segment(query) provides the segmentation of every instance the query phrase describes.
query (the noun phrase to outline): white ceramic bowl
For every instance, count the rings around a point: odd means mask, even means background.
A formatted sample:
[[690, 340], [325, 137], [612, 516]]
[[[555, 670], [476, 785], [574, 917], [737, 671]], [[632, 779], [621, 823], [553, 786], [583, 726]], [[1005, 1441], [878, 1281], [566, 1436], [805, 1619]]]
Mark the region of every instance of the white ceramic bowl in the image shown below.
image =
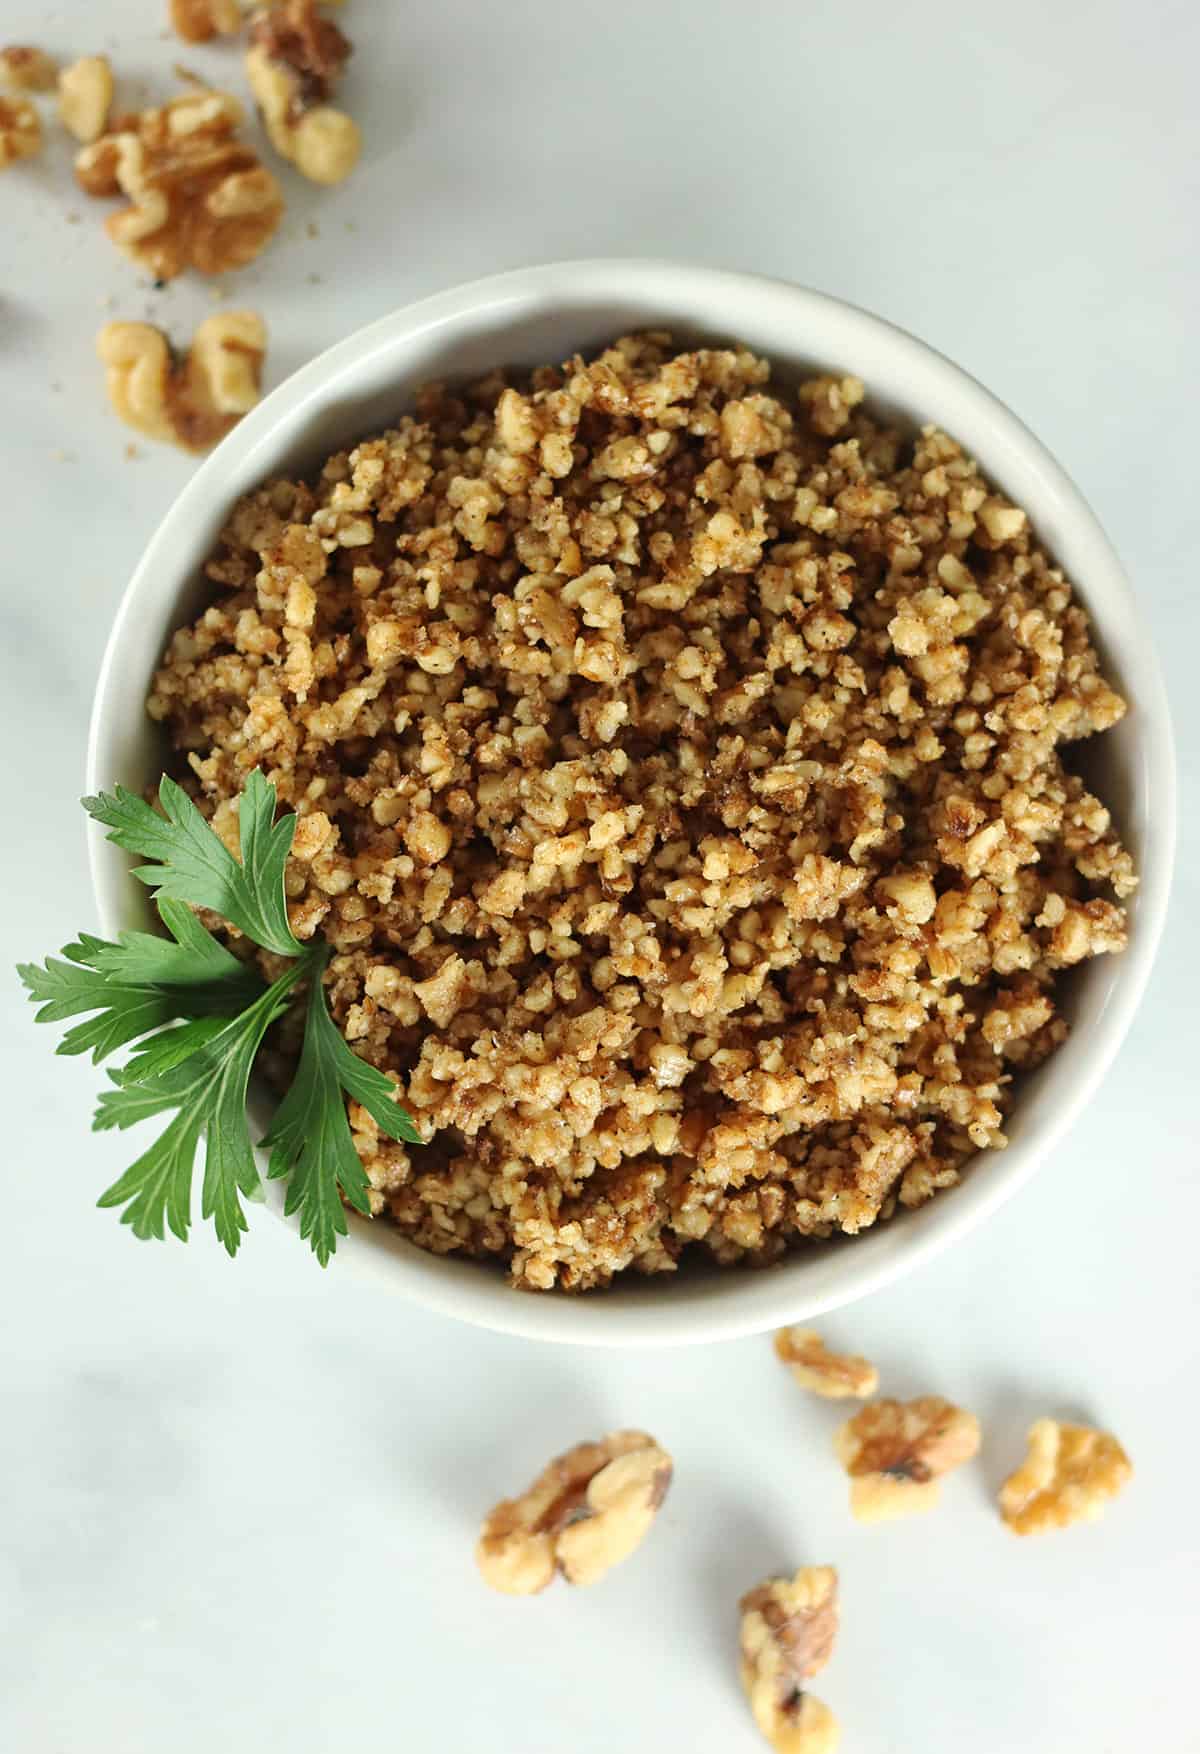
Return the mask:
[[[1133, 595], [1100, 525], [1066, 475], [1016, 417], [965, 373], [917, 339], [874, 316], [825, 295], [757, 277], [658, 262], [596, 260], [514, 271], [425, 299], [363, 329], [295, 374], [251, 413], [203, 464], [167, 514], [129, 584], [116, 619], [97, 688], [88, 759], [88, 790], [152, 782], [161, 768], [161, 748], [142, 707], [148, 681], [170, 634], [201, 598], [200, 568], [234, 499], [274, 472], [304, 470], [344, 443], [386, 425], [424, 379], [558, 360], [637, 326], [671, 326], [679, 335], [742, 339], [784, 368], [840, 368], [865, 378], [873, 404], [915, 422], [936, 421], [967, 446], [997, 485], [1023, 507], [1092, 612], [1110, 675], [1133, 704], [1123, 724], [1090, 747], [1095, 783], [1113, 812], [1142, 872], [1127, 952], [1090, 963], [1075, 976], [1072, 1038], [1020, 1091], [1005, 1151], [979, 1157], [960, 1187], [853, 1240], [803, 1249], [770, 1270], [684, 1273], [677, 1279], [640, 1279], [594, 1297], [518, 1294], [493, 1269], [421, 1253], [386, 1225], [355, 1218], [329, 1272], [365, 1271], [431, 1308], [491, 1328], [548, 1340], [628, 1346], [712, 1341], [816, 1315], [879, 1288], [966, 1234], [1026, 1182], [1099, 1090], [1146, 984], [1165, 913], [1174, 836], [1173, 753], [1160, 673]], [[103, 926], [109, 932], [147, 920], [146, 894], [129, 875], [127, 859], [92, 829], [91, 863]], [[253, 1235], [236, 1270], [253, 1273]], [[268, 1199], [281, 1211], [279, 1184], [268, 1183]]]

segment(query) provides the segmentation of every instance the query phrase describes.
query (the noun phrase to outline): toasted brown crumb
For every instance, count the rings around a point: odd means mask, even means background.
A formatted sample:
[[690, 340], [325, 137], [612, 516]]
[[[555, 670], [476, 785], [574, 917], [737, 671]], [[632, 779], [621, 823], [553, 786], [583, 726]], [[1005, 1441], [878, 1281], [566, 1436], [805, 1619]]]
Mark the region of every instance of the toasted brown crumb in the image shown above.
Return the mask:
[[1004, 1520], [1017, 1535], [1037, 1534], [1098, 1518], [1109, 1500], [1120, 1494], [1132, 1476], [1132, 1464], [1116, 1438], [1093, 1428], [1064, 1424], [1046, 1418], [1037, 1421], [1029, 1432], [1029, 1453], [1024, 1463], [1003, 1484], [998, 1498]]
[[597, 1581], [642, 1543], [668, 1491], [672, 1475], [671, 1458], [646, 1433], [619, 1430], [598, 1443], [583, 1443], [555, 1459], [520, 1498], [497, 1503], [485, 1520], [475, 1555], [484, 1582], [502, 1593], [523, 1595], [541, 1592], [558, 1573], [574, 1585], [585, 1586]]
[[776, 1356], [790, 1368], [794, 1380], [802, 1387], [824, 1398], [867, 1398], [874, 1394], [878, 1386], [878, 1370], [862, 1357], [830, 1353], [816, 1330], [794, 1326], [777, 1331], [774, 1340]]
[[[355, 1050], [393, 1075], [429, 1143], [410, 1152], [351, 1109], [375, 1208], [425, 1249], [501, 1259], [523, 1289], [601, 1287], [622, 1271], [670, 1272], [686, 1249], [761, 1265], [810, 1239], [857, 1232], [954, 1184], [976, 1150], [1000, 1147], [1019, 1081], [1064, 1039], [1057, 974], [1077, 956], [1119, 950], [1135, 874], [1104, 806], [1065, 763], [1071, 744], [1117, 722], [1125, 706], [1101, 675], [1085, 614], [1026, 524], [999, 539], [979, 515], [996, 494], [958, 444], [933, 428], [906, 437], [869, 414], [858, 379], [821, 377], [794, 391], [745, 348], [677, 352], [663, 334], [624, 339], [591, 361], [424, 394], [393, 430], [333, 456], [310, 481], [273, 481], [235, 507], [209, 564], [210, 604], [172, 643], [149, 700], [205, 813], [233, 803], [251, 766], [262, 765], [299, 816], [319, 809], [330, 829], [319, 855], [287, 872], [293, 927], [331, 942], [330, 1005]], [[447, 856], [426, 864], [408, 846], [409, 825], [429, 816], [451, 837]]]

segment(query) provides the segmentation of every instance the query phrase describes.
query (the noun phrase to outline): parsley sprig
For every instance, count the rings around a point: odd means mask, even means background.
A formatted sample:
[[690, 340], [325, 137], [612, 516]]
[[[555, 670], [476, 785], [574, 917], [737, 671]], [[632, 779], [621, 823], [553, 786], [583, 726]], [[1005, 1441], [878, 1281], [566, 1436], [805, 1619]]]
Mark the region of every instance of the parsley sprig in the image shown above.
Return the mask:
[[[232, 856], [183, 789], [164, 775], [158, 793], [162, 813], [123, 787], [83, 802], [90, 815], [109, 829], [109, 840], [148, 861], [134, 872], [153, 892], [166, 936], [128, 930], [113, 943], [84, 934], [42, 965], [22, 965], [18, 971], [44, 1023], [83, 1017], [64, 1034], [58, 1053], [90, 1053], [97, 1064], [121, 1047], [136, 1044], [125, 1064], [110, 1071], [93, 1120], [93, 1130], [124, 1129], [165, 1113], [172, 1116], [165, 1129], [98, 1201], [117, 1208], [138, 1237], [189, 1236], [193, 1167], [202, 1142], [205, 1157], [200, 1209], [232, 1256], [247, 1225], [242, 1199], [262, 1199], [262, 1187], [245, 1112], [251, 1069], [267, 1031], [307, 985], [303, 1046], [294, 1079], [277, 1109], [263, 1144], [270, 1152], [268, 1176], [287, 1180], [285, 1212], [299, 1212], [301, 1231], [324, 1266], [347, 1231], [343, 1202], [368, 1213], [368, 1182], [351, 1136], [345, 1098], [357, 1100], [390, 1138], [418, 1144], [419, 1136], [387, 1076], [354, 1054], [328, 1012], [323, 979], [331, 951], [323, 941], [302, 945], [289, 926], [283, 879], [296, 819], [288, 813], [275, 822], [276, 790], [257, 769], [249, 776], [239, 802], [240, 862]], [[214, 911], [258, 947], [287, 959], [288, 967], [268, 986], [197, 919], [194, 907]]]

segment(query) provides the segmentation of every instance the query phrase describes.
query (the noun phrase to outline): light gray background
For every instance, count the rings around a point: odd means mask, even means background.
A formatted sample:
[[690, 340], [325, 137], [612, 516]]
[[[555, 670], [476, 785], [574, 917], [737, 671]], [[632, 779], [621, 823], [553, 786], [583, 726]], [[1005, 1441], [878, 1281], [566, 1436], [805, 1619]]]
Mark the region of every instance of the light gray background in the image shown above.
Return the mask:
[[[1197, 11], [1188, 3], [793, 3], [351, 3], [344, 17], [361, 48], [344, 96], [365, 127], [366, 163], [343, 191], [313, 192], [285, 171], [290, 207], [283, 235], [229, 290], [268, 316], [271, 383], [350, 330], [418, 294], [503, 266], [582, 253], [662, 253], [789, 276], [866, 304], [934, 342], [1010, 402], [1072, 471], [1122, 551], [1166, 661], [1182, 755], [1183, 841], [1170, 935], [1142, 1015], [1095, 1109], [1033, 1187], [974, 1237], [914, 1279], [828, 1322], [830, 1336], [876, 1358], [895, 1392], [942, 1391], [979, 1411], [987, 1434], [982, 1464], [952, 1481], [934, 1517], [879, 1529], [853, 1526], [827, 1445], [837, 1414], [792, 1392], [764, 1340], [658, 1356], [554, 1352], [465, 1330], [315, 1264], [263, 1213], [235, 1266], [200, 1232], [188, 1247], [139, 1245], [92, 1198], [124, 1165], [122, 1141], [86, 1135], [96, 1074], [58, 1060], [5, 976], [5, 1181], [0, 1350], [0, 1745], [16, 1754], [325, 1754], [753, 1750], [731, 1659], [736, 1595], [769, 1568], [833, 1560], [843, 1571], [844, 1633], [819, 1690], [844, 1720], [846, 1754], [1126, 1754], [1200, 1749], [1195, 1700], [1197, 1399], [1197, 709]], [[108, 244], [59, 144], [0, 182], [0, 494], [4, 509], [0, 693], [7, 785], [2, 963], [51, 950], [92, 919], [77, 806], [92, 678], [123, 581], [192, 463], [146, 446], [134, 461], [104, 402], [92, 335], [104, 317], [154, 315], [184, 336], [213, 303], [196, 282], [155, 295]], [[677, 1484], [649, 1549], [595, 1591], [508, 1602], [480, 1587], [470, 1553], [479, 1513], [565, 1443], [619, 1423], [649, 1425], [679, 1456]], [[1092, 1416], [1120, 1433], [1138, 1467], [1134, 1486], [1101, 1526], [1019, 1544], [997, 1522], [990, 1496], [1041, 1411]], [[2, 0], [0, 34], [67, 54], [106, 46], [130, 96], [168, 93], [173, 59], [239, 86], [234, 52], [173, 44], [151, 0], [96, 0], [85, 8]]]

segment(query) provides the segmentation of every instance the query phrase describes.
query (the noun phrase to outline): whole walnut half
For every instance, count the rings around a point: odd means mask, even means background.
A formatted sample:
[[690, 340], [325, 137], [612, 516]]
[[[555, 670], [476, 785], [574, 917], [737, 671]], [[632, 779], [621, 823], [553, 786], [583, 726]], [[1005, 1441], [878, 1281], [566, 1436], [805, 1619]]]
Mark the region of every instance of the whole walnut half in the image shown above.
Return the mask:
[[822, 1702], [806, 1691], [805, 1683], [824, 1668], [832, 1653], [838, 1628], [837, 1574], [833, 1567], [802, 1567], [793, 1578], [768, 1578], [741, 1599], [740, 1666], [741, 1681], [756, 1724], [777, 1754], [829, 1754], [837, 1747], [840, 1734], [837, 1721]]
[[497, 1503], [485, 1519], [476, 1550], [478, 1567], [487, 1585], [503, 1593], [521, 1595], [541, 1592], [559, 1572], [570, 1584], [591, 1585], [634, 1551], [648, 1532], [670, 1486], [673, 1468], [670, 1456], [647, 1433], [619, 1430], [599, 1442], [582, 1443], [553, 1460], [521, 1497]]
[[311, 181], [329, 185], [344, 181], [361, 154], [361, 136], [355, 121], [327, 101], [351, 51], [351, 44], [335, 23], [321, 14], [313, 0], [279, 0], [253, 16], [250, 45], [245, 62], [247, 78], [273, 147]]
[[267, 330], [260, 316], [253, 311], [231, 311], [213, 314], [198, 326], [186, 356], [176, 357], [164, 332], [146, 323], [118, 322], [106, 324], [97, 337], [97, 350], [105, 369], [109, 400], [120, 418], [145, 436], [196, 452], [210, 449], [259, 399]]
[[1095, 1519], [1132, 1478], [1132, 1463], [1116, 1438], [1103, 1431], [1044, 1418], [1037, 1421], [1029, 1432], [1027, 1460], [1003, 1483], [998, 1497], [1004, 1522], [1018, 1535], [1042, 1533]]
[[869, 1404], [841, 1426], [835, 1436], [835, 1449], [850, 1478], [851, 1513], [860, 1521], [885, 1520], [932, 1508], [940, 1494], [939, 1478], [975, 1455], [980, 1443], [980, 1426], [975, 1416], [936, 1396], [924, 1396], [905, 1403], [886, 1398]]
[[237, 134], [243, 111], [236, 100], [227, 94], [200, 88], [159, 107], [115, 118], [106, 133], [76, 156], [76, 178], [85, 192], [96, 197], [124, 193], [131, 204], [106, 220], [106, 229], [117, 246], [158, 279], [170, 280], [189, 267], [213, 276], [244, 265], [257, 256], [278, 226], [285, 206], [278, 182]]

